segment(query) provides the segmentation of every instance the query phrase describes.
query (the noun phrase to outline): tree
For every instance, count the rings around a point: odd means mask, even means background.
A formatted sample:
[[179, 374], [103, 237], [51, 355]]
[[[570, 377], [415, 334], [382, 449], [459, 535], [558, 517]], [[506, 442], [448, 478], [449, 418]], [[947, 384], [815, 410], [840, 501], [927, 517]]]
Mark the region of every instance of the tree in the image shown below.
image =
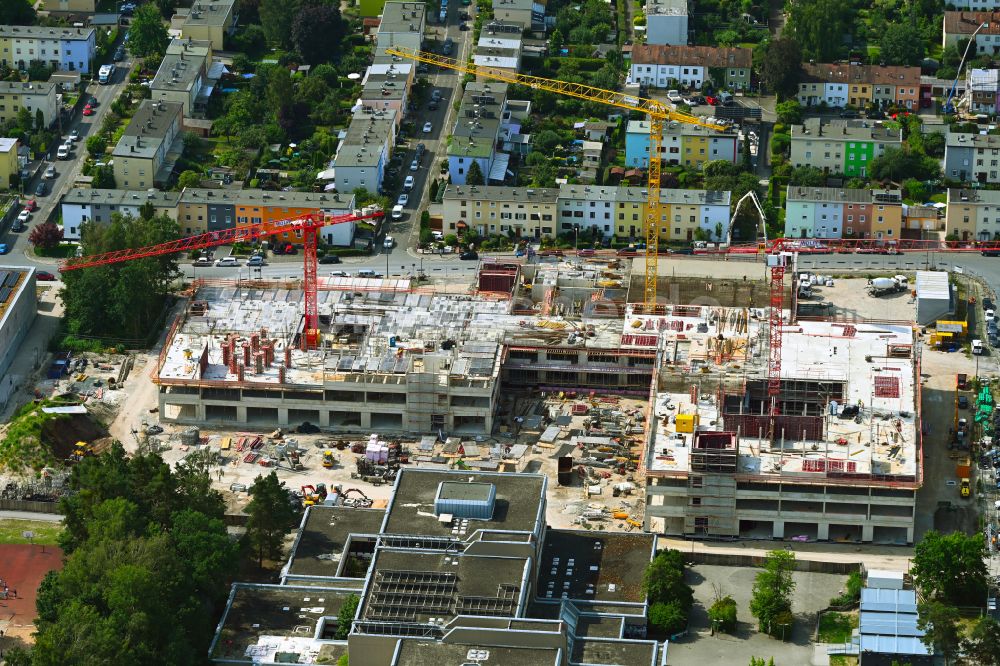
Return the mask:
[[914, 152], [899, 148], [887, 148], [882, 155], [871, 161], [870, 174], [873, 179], [884, 181], [895, 181], [905, 176], [923, 180], [933, 179], [940, 174], [940, 165], [938, 160], [922, 156]]
[[281, 556], [285, 535], [298, 524], [301, 511], [300, 507], [290, 501], [290, 495], [284, 483], [278, 480], [276, 473], [272, 471], [267, 477], [258, 476], [249, 490], [252, 499], [245, 510], [249, 516], [246, 529], [246, 537], [257, 555], [258, 566], [262, 567], [264, 558], [277, 559]]
[[957, 655], [960, 645], [959, 614], [956, 608], [937, 601], [929, 601], [918, 604], [918, 619], [917, 626], [926, 633], [921, 639], [926, 646], [943, 655], [946, 662]]
[[558, 55], [563, 47], [565, 40], [562, 32], [557, 27], [550, 36], [549, 43], [549, 47], [550, 53]]
[[840, 54], [845, 37], [852, 37], [855, 19], [854, 15], [855, 11], [852, 4], [827, 0], [799, 0], [789, 6], [787, 23], [783, 30], [800, 45], [803, 53], [807, 56], [819, 62], [830, 62]]
[[92, 188], [97, 189], [114, 189], [116, 185], [113, 168], [109, 165], [97, 167], [93, 170], [92, 178], [93, 176]]
[[466, 185], [483, 185], [485, 181], [482, 171], [477, 161], [473, 160], [466, 175]]
[[784, 125], [800, 124], [802, 121], [802, 108], [800, 103], [795, 99], [790, 99], [776, 104], [776, 113], [778, 122]]
[[802, 53], [799, 43], [792, 39], [785, 37], [781, 37], [770, 42], [767, 46], [760, 67], [760, 78], [767, 88], [773, 91], [781, 98], [792, 97], [796, 94], [801, 71]]
[[97, 159], [101, 157], [106, 153], [107, 147], [107, 141], [103, 134], [95, 134], [87, 138], [86, 147], [88, 152], [91, 157]]
[[749, 172], [753, 172], [753, 166], [751, 150], [751, 144], [749, 134], [745, 134], [743, 138], [742, 145], [741, 166], [744, 171]]
[[48, 250], [58, 247], [63, 238], [63, 230], [53, 222], [46, 222], [33, 228], [29, 236], [29, 241], [37, 248]]
[[346, 640], [349, 634], [360, 600], [357, 595], [352, 594], [347, 597], [338, 614], [338, 622], [336, 631], [334, 637], [337, 640]]
[[911, 571], [924, 598], [958, 605], [979, 603], [987, 583], [986, 550], [982, 534], [967, 535], [957, 531], [946, 535], [933, 530], [928, 532], [916, 546]]
[[990, 616], [983, 616], [977, 620], [967, 638], [962, 641], [962, 653], [973, 663], [983, 666], [1000, 666], [1000, 624]]
[[[145, 337], [157, 321], [178, 272], [176, 255], [148, 258], [65, 273], [60, 295], [65, 306], [65, 317], [69, 331], [74, 334], [108, 336], [119, 339], [139, 339]], [[178, 224], [168, 216], [162, 215], [149, 220], [114, 213], [109, 223], [97, 224], [85, 221], [81, 231], [81, 244], [84, 255], [134, 248], [171, 241], [180, 237]]]
[[931, 132], [923, 135], [923, 145], [925, 154], [929, 157], [940, 158], [944, 157], [945, 147], [945, 137], [943, 133], [939, 132]]
[[803, 166], [794, 168], [789, 176], [789, 185], [812, 187], [821, 187], [826, 185], [826, 174], [818, 168], [809, 166]]
[[534, 146], [534, 150], [539, 152], [543, 155], [552, 155], [557, 146], [562, 143], [562, 137], [554, 131], [546, 129], [539, 132], [533, 138]]
[[734, 599], [730, 595], [721, 596], [721, 589], [715, 588], [715, 600], [708, 611], [708, 616], [712, 625], [713, 632], [717, 629], [724, 632], [731, 633], [737, 628], [737, 605]]
[[258, 9], [261, 23], [267, 36], [268, 41], [275, 45], [282, 47], [289, 45], [291, 36], [292, 24], [301, 4], [300, 0], [259, 0]]
[[178, 189], [193, 188], [199, 187], [201, 182], [201, 176], [198, 172], [191, 170], [185, 170], [178, 178], [178, 184], [177, 182]]
[[30, 0], [4, 0], [4, 2], [0, 2], [0, 24], [23, 25], [33, 25], [36, 21], [36, 13]]
[[48, 81], [54, 69], [41, 60], [32, 60], [28, 66], [27, 73], [30, 81]]
[[341, 43], [346, 31], [346, 25], [336, 4], [308, 6], [300, 10], [293, 20], [291, 27], [291, 40], [295, 48], [309, 64], [314, 65], [330, 60], [336, 53], [329, 45]]
[[792, 575], [795, 559], [794, 553], [782, 549], [769, 552], [762, 571], [758, 572], [755, 578], [750, 606], [751, 615], [757, 619], [760, 629], [774, 636], [783, 629], [781, 616], [791, 611], [791, 594], [794, 590], [795, 584]]
[[930, 190], [923, 182], [916, 179], [910, 178], [903, 181], [903, 189], [906, 196], [910, 199], [920, 202], [927, 201], [930, 194]]
[[880, 41], [880, 59], [891, 65], [918, 66], [924, 56], [924, 41], [915, 35], [913, 26], [907, 22], [892, 22], [883, 30]]
[[37, 109], [35, 116], [35, 128], [36, 132], [40, 132], [45, 129], [45, 121], [44, 114], [42, 109]]
[[128, 49], [133, 56], [141, 58], [164, 56], [169, 39], [166, 27], [158, 8], [154, 3], [146, 3], [139, 6], [135, 11], [129, 30]]
[[673, 601], [668, 603], [660, 602], [652, 603], [649, 608], [648, 615], [649, 624], [656, 633], [665, 636], [670, 636], [684, 630], [688, 622], [688, 615], [679, 601]]

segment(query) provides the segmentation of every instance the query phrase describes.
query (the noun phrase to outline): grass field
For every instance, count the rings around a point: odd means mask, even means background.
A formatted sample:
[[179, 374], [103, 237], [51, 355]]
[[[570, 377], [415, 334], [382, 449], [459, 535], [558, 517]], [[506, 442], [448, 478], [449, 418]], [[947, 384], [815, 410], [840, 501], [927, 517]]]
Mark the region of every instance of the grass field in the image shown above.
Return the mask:
[[[42, 521], [38, 521], [11, 519], [1, 519], [0, 524], [0, 544], [25, 544], [32, 543], [36, 545], [56, 545], [58, 533], [63, 529], [61, 523]], [[30, 541], [21, 535], [26, 531], [31, 531], [36, 535]]]
[[857, 666], [858, 662], [858, 657], [847, 655], [830, 655], [830, 666]]
[[841, 613], [826, 613], [821, 616], [819, 627], [818, 636], [819, 642], [830, 643], [844, 643], [850, 641], [853, 628], [858, 627], [858, 616], [855, 614]]

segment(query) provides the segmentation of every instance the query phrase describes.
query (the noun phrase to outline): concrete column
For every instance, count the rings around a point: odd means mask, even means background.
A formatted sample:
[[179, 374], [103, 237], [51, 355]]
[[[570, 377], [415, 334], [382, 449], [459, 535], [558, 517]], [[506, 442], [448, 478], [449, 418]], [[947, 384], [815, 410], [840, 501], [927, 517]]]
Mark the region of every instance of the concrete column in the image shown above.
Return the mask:
[[206, 406], [203, 402], [199, 402], [196, 406], [196, 411], [198, 420], [203, 422], [207, 420], [207, 411]]
[[829, 523], [823, 522], [818, 523], [817, 539], [822, 541], [823, 540], [829, 540]]
[[773, 521], [773, 527], [772, 538], [779, 539], [784, 539], [784, 521], [778, 520]]
[[371, 412], [364, 411], [360, 413], [361, 421], [361, 427], [367, 429], [371, 429]]
[[239, 405], [237, 405], [237, 423], [247, 423], [247, 407]]
[[288, 414], [289, 410], [286, 408], [280, 407], [277, 409], [278, 415], [278, 425], [285, 426], [289, 425], [289, 418]]
[[912, 525], [906, 528], [907, 538], [907, 544], [914, 544], [914, 528]]
[[329, 427], [330, 423], [330, 411], [326, 409], [319, 409], [319, 421], [318, 425], [321, 427]]
[[[873, 537], [874, 527], [870, 522], [867, 522], [862, 525], [862, 542], [869, 542], [873, 541]], [[908, 535], [912, 537], [912, 527], [908, 531]]]

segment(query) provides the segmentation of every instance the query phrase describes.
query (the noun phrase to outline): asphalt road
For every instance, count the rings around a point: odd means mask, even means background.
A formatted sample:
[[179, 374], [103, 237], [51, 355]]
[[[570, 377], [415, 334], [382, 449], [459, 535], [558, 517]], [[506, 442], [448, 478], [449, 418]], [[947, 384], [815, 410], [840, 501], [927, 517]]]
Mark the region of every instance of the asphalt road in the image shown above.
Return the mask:
[[[70, 189], [80, 173], [86, 153], [86, 141], [88, 136], [98, 131], [105, 116], [110, 110], [111, 104], [125, 87], [132, 62], [128, 59], [118, 64], [114, 84], [102, 86], [95, 83], [90, 86], [86, 94], [99, 100], [95, 115], [87, 117], [77, 114], [60, 130], [65, 139], [75, 128], [81, 137], [75, 142], [71, 159], [65, 160], [55, 159], [56, 145], [49, 150], [54, 161], [46, 161], [38, 176], [25, 184], [23, 200], [34, 198], [38, 207], [21, 233], [6, 232], [1, 240], [11, 248], [11, 254], [21, 256], [28, 247], [28, 236], [32, 228], [57, 214], [56, 208], [63, 194]], [[34, 195], [40, 181], [46, 181], [48, 193], [39, 197]], [[49, 166], [56, 166], [56, 176], [53, 180], [44, 178], [44, 170]], [[11, 255], [1, 259], [6, 263], [16, 263]]]

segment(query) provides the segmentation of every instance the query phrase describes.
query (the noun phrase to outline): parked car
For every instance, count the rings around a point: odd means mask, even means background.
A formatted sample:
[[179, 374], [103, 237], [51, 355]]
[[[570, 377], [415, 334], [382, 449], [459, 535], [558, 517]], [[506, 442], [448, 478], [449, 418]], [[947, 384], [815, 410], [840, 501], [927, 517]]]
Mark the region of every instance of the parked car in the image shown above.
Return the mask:
[[219, 259], [216, 262], [216, 267], [236, 267], [240, 265], [238, 260], [234, 257], [230, 256]]
[[69, 149], [64, 145], [60, 145], [57, 150], [57, 159], [68, 159], [70, 154]]
[[464, 252], [460, 254], [460, 260], [478, 260], [478, 253], [473, 250], [469, 250]]
[[409, 195], [405, 192], [400, 194], [397, 200], [397, 205], [405, 207], [408, 203]]
[[44, 177], [48, 179], [53, 179], [57, 176], [55, 166], [49, 166], [44, 173]]
[[34, 212], [38, 207], [36, 201], [33, 199], [28, 199], [24, 204], [24, 211], [30, 212]]
[[23, 209], [18, 215], [16, 219], [17, 222], [21, 223], [22, 226], [28, 222], [30, 218], [30, 211], [27, 209]]
[[462, 11], [459, 15], [459, 19], [462, 21], [467, 21], [471, 20], [471, 16], [468, 12]]
[[382, 278], [383, 275], [372, 269], [361, 269], [357, 271], [357, 277], [364, 278]]
[[432, 132], [433, 128], [433, 126], [431, 122], [426, 122], [423, 126], [423, 133], [428, 133]]
[[462, 22], [459, 26], [459, 30], [462, 31], [467, 31], [470, 29], [468, 25], [469, 24]]
[[6, 254], [9, 252], [9, 248], [7, 244], [3, 243], [0, 243], [0, 255]]
[[331, 278], [332, 277], [350, 277], [350, 275], [347, 271], [337, 270], [339, 271], [334, 271], [330, 273]]
[[710, 105], [715, 106], [718, 104], [718, 99], [714, 96], [710, 95], [706, 95], [708, 96], [705, 96], [705, 100], [706, 104]]
[[95, 113], [94, 109], [92, 105], [88, 103], [84, 108], [82, 112], [82, 116], [91, 116]]
[[246, 266], [257, 267], [266, 265], [266, 262], [263, 257], [264, 256], [256, 255], [250, 258]]
[[319, 264], [341, 264], [341, 259], [338, 255], [334, 254], [327, 254], [319, 259]]
[[855, 119], [860, 118], [860, 114], [856, 111], [852, 110], [845, 110], [839, 113], [840, 118], [847, 119]]
[[383, 247], [386, 249], [392, 249], [395, 245], [395, 240], [391, 235], [387, 235], [383, 242]]
[[407, 175], [405, 179], [404, 178], [404, 183], [403, 187], [406, 192], [410, 191], [414, 186], [414, 179], [412, 175]]
[[70, 131], [68, 137], [68, 141], [75, 142], [79, 141], [80, 137], [79, 131], [76, 128]]
[[213, 264], [213, 260], [209, 257], [202, 256], [193, 261], [192, 265], [197, 267], [200, 266], [210, 266]]
[[667, 99], [671, 102], [675, 104], [683, 103], [684, 100], [679, 91], [675, 89], [672, 89], [667, 91]]
[[434, 101], [441, 101], [442, 97], [442, 95], [441, 90], [437, 89], [433, 89], [431, 95], [431, 99]]
[[36, 280], [41, 281], [55, 281], [57, 280], [56, 276], [52, 273], [47, 271], [40, 271], [36, 273]]
[[42, 180], [37, 186], [35, 190], [35, 196], [39, 197], [44, 196], [48, 193], [48, 186], [46, 182]]
[[391, 218], [397, 220], [402, 218], [404, 213], [403, 206], [398, 204], [392, 208], [391, 213]]
[[411, 171], [417, 171], [419, 168], [419, 158], [415, 158], [411, 161], [409, 169]]
[[961, 395], [958, 398], [958, 407], [961, 409], [967, 409], [969, 405], [969, 401], [967, 396]]

